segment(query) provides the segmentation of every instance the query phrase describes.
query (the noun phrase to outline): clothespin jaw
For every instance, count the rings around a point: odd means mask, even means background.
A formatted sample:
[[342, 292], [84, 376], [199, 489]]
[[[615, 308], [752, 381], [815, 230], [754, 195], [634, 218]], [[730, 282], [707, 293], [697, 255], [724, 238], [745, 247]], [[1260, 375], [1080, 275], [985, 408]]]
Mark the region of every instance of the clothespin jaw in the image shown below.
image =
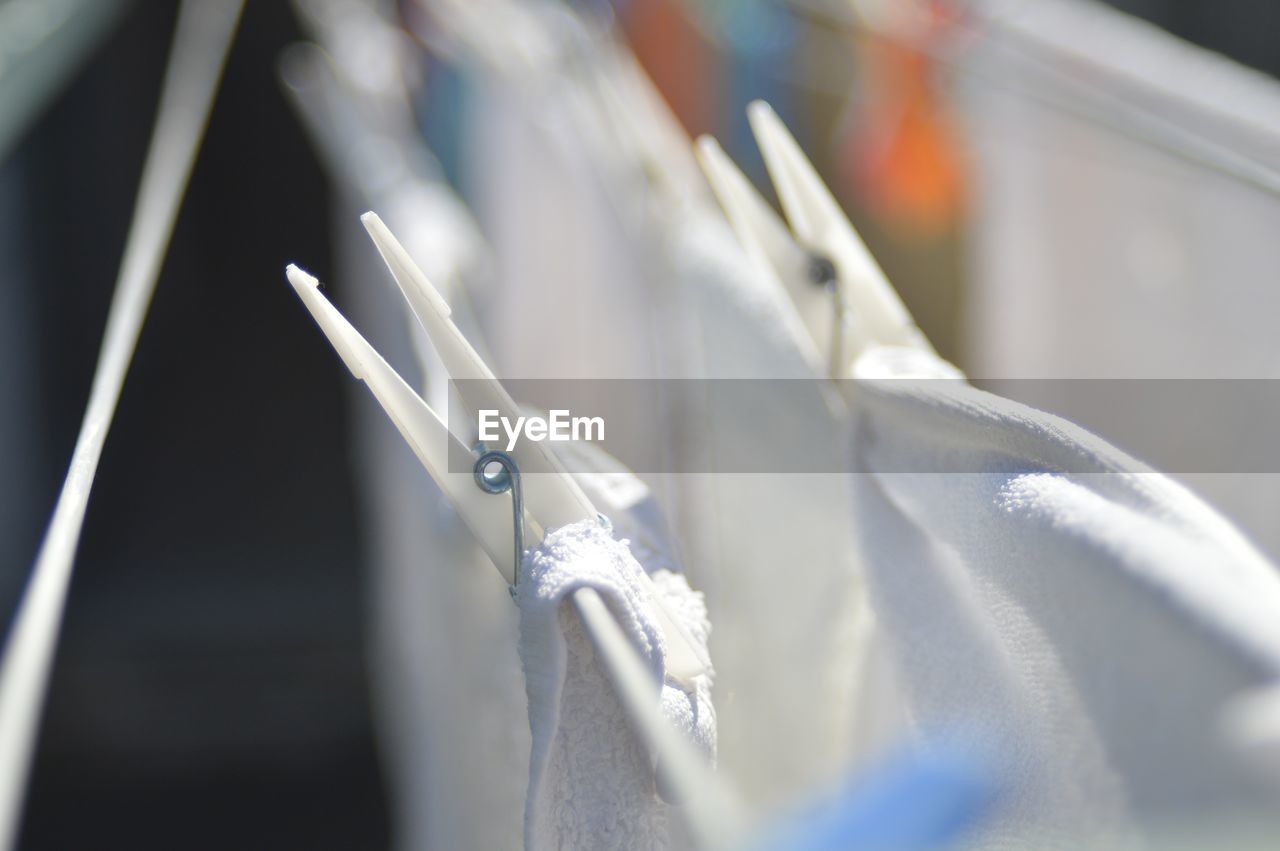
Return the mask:
[[[517, 582], [511, 558], [514, 534], [508, 504], [477, 487], [472, 469], [456, 470], [456, 458], [473, 458], [469, 447], [477, 444], [479, 410], [493, 410], [513, 421], [520, 410], [450, 318], [450, 308], [384, 223], [374, 213], [366, 213], [362, 221], [451, 378], [462, 381], [455, 386], [477, 429], [459, 439], [448, 426], [319, 292], [316, 279], [292, 265], [287, 270], [289, 280], [353, 375], [366, 383], [433, 479], [437, 482], [510, 586]], [[540, 544], [548, 529], [599, 516], [594, 506], [554, 456], [538, 443], [523, 441], [509, 453], [520, 471], [524, 505], [524, 542], [532, 548]], [[651, 582], [647, 582], [650, 599], [665, 640], [667, 674], [684, 688], [692, 688], [693, 678], [706, 672], [709, 664], [676, 619], [664, 608]]]
[[601, 87], [606, 95], [603, 101], [611, 120], [634, 147], [636, 155], [652, 182], [660, 186], [671, 199], [692, 203], [705, 200], [705, 188], [697, 173], [699, 169], [689, 153], [690, 143], [686, 131], [648, 74], [630, 51], [615, 44], [606, 44], [602, 49], [610, 72]]
[[[418, 321], [426, 332], [448, 375], [454, 382], [472, 423], [477, 423], [475, 432], [463, 436], [474, 445], [479, 440], [478, 415], [481, 410], [492, 410], [514, 422], [521, 414], [519, 408], [451, 319], [451, 310], [401, 244], [375, 213], [363, 214], [361, 220]], [[596, 516], [596, 509], [554, 456], [540, 444], [524, 441], [517, 444], [511, 454], [524, 476], [526, 506], [545, 528], [552, 528]]]
[[933, 352], [931, 347], [831, 193], [776, 113], [765, 102], [755, 101], [748, 108], [749, 121], [797, 244], [810, 253], [818, 262], [829, 261], [834, 275], [836, 317], [840, 326], [832, 345], [834, 377], [844, 377], [855, 359], [871, 345], [902, 346]]
[[786, 292], [808, 334], [809, 340], [797, 341], [803, 351], [819, 354], [831, 352], [835, 345], [833, 315], [833, 293], [826, 280], [815, 278], [811, 270], [812, 258], [792, 237], [784, 222], [712, 137], [703, 135], [696, 143], [697, 159], [752, 264]]
[[[449, 459], [469, 456], [470, 450], [455, 438], [442, 420], [329, 301], [318, 289], [318, 279], [291, 264], [287, 269], [288, 279], [306, 307], [354, 377], [366, 384], [415, 454], [448, 498], [509, 585], [515, 583], [514, 566], [511, 561], [513, 532], [508, 506], [477, 489], [470, 471], [451, 471]], [[541, 541], [542, 534], [535, 518], [526, 516], [526, 530], [536, 531], [535, 541]]]

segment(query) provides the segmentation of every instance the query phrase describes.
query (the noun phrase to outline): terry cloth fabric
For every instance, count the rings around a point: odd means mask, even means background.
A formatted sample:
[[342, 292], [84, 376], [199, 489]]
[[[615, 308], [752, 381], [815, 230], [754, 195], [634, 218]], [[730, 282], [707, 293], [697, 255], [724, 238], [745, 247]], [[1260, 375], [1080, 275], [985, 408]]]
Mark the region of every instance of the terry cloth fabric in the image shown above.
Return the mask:
[[[520, 613], [520, 656], [525, 673], [532, 744], [524, 832], [527, 851], [567, 848], [620, 849], [673, 847], [673, 834], [668, 804], [661, 801], [655, 783], [654, 758], [635, 734], [611, 682], [567, 596], [583, 586], [596, 589], [654, 675], [655, 697], [669, 721], [709, 753], [715, 750], [715, 719], [710, 700], [710, 675], [698, 677], [693, 695], [665, 682], [664, 645], [653, 611], [640, 586], [643, 570], [624, 541], [615, 540], [610, 527], [594, 520], [586, 520], [549, 532], [541, 546], [525, 554], [515, 596]], [[664, 601], [697, 643], [705, 647], [709, 626], [701, 599], [680, 576], [662, 569], [652, 576]]]
[[881, 349], [870, 352], [855, 365], [855, 523], [863, 550], [873, 608], [895, 655], [896, 670], [921, 740], [961, 739], [994, 758], [1006, 777], [1004, 807], [981, 847], [1080, 847], [1081, 840], [1139, 840], [1173, 821], [1277, 817], [1261, 779], [1244, 765], [1222, 735], [1221, 711], [1238, 695], [1272, 682], [1280, 671], [1280, 575], [1233, 527], [1191, 493], [1067, 421], [975, 389], [932, 357]]

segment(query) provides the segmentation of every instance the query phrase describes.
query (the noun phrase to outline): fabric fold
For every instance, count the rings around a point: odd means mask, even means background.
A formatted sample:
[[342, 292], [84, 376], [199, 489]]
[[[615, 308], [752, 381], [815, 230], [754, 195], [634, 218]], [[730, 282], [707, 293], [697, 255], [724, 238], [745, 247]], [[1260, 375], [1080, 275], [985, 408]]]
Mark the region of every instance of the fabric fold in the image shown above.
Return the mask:
[[1280, 575], [1228, 522], [1184, 488], [1067, 421], [976, 389], [948, 369], [899, 352], [872, 351], [856, 365], [855, 518], [874, 608], [891, 646], [919, 739], [972, 737], [997, 760], [1010, 795], [983, 848], [1087, 841], [1138, 842], [1177, 822], [1269, 817], [1270, 795], [1221, 738], [1219, 715], [1236, 695], [1273, 681], [1280, 670]]

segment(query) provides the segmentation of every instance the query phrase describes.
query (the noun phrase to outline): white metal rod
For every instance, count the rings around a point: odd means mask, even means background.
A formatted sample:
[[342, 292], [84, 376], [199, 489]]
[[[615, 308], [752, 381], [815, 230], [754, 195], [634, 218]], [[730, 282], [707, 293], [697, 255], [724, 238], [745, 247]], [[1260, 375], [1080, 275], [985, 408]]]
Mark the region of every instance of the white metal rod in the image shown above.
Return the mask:
[[610, 677], [615, 689], [637, 732], [652, 751], [658, 755], [658, 766], [664, 780], [679, 798], [683, 815], [699, 848], [724, 849], [740, 834], [742, 819], [736, 798], [695, 747], [675, 730], [661, 714], [651, 673], [597, 592], [590, 588], [580, 588], [572, 594], [571, 600]]

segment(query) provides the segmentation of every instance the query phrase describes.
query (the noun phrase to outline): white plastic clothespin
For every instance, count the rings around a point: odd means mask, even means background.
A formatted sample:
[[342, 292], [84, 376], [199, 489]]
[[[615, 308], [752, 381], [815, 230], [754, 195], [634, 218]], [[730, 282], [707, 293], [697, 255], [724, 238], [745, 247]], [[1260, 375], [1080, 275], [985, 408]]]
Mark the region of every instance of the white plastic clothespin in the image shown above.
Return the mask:
[[668, 199], [696, 202], [705, 198], [705, 189], [698, 177], [698, 167], [690, 153], [688, 135], [652, 80], [630, 50], [618, 44], [606, 42], [600, 49], [605, 58], [607, 73], [600, 75], [601, 104], [611, 126], [617, 130], [620, 143], [630, 147], [636, 162], [642, 165], [650, 181], [663, 189]]
[[[509, 585], [517, 581], [511, 558], [514, 534], [509, 504], [479, 489], [470, 470], [450, 470], [449, 458], [470, 457], [478, 435], [478, 411], [493, 410], [513, 421], [520, 415], [519, 408], [451, 320], [450, 309], [403, 247], [374, 213], [366, 213], [361, 220], [438, 354], [473, 422], [477, 422], [476, 434], [455, 436], [446, 423], [396, 372], [319, 291], [317, 279], [291, 264], [287, 272], [289, 280], [353, 375], [364, 381], [430, 474], [454, 506]], [[525, 514], [523, 527], [525, 546], [538, 546], [549, 529], [597, 516], [597, 510], [553, 455], [536, 442], [519, 442], [509, 454], [520, 470]], [[665, 639], [667, 674], [684, 688], [691, 688], [693, 678], [707, 671], [707, 664], [679, 623], [665, 609], [655, 593], [650, 598]]]
[[[748, 108], [749, 121], [791, 229], [788, 235], [770, 208], [713, 140], [699, 141], [699, 158], [712, 186], [754, 261], [766, 265], [788, 290], [819, 351], [829, 352], [832, 378], [845, 378], [854, 360], [871, 345], [898, 346], [934, 351], [831, 193], [776, 113], [764, 101], [753, 102]], [[823, 293], [828, 277], [835, 293]]]
[[[767, 278], [786, 292], [809, 337], [803, 340], [803, 330], [797, 333], [795, 342], [800, 351], [826, 354], [833, 351], [834, 314], [832, 294], [814, 274], [812, 257], [793, 239], [784, 222], [711, 136], [701, 136], [696, 143], [697, 159], [751, 263]], [[831, 370], [831, 364], [820, 364], [815, 368]]]

